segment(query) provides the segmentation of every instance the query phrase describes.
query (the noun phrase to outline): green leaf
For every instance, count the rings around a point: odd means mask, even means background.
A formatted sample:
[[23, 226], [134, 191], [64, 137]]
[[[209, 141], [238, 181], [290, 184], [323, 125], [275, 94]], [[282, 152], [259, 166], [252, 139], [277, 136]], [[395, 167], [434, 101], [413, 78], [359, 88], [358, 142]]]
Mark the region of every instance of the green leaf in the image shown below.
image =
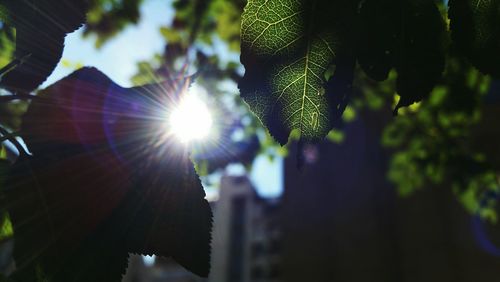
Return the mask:
[[458, 51], [464, 56], [477, 68], [484, 73], [500, 77], [500, 0], [449, 0], [449, 10], [450, 26], [453, 42]]
[[[13, 234], [12, 224], [11, 224], [9, 216], [4, 209], [0, 209], [0, 243], [7, 239], [11, 238]], [[4, 187], [6, 178], [7, 178], [10, 167], [10, 163], [6, 160], [0, 158], [0, 202], [2, 202], [4, 197], [2, 193], [3, 187]]]
[[4, 212], [0, 217], [0, 243], [7, 239], [9, 239], [11, 238], [13, 234], [13, 230], [12, 225], [9, 218], [8, 214]]
[[75, 30], [85, 22], [85, 15], [88, 7], [87, 0], [5, 0], [0, 4], [1, 18], [16, 28], [16, 45], [15, 58], [20, 59], [30, 55], [29, 59], [12, 71], [6, 74], [0, 81], [0, 86], [14, 92], [30, 92], [46, 80], [56, 66], [61, 57], [64, 46], [64, 39], [66, 34]]
[[169, 138], [165, 138], [164, 117], [175, 103], [178, 93], [186, 84], [184, 80], [173, 81], [125, 89], [94, 68], [83, 68], [40, 92], [39, 98], [31, 103], [23, 121], [22, 135], [34, 157], [18, 159], [10, 174], [5, 192], [5, 201], [14, 228], [16, 244], [14, 255], [18, 269], [14, 276], [20, 281], [33, 281], [39, 268], [51, 282], [66, 281], [120, 281], [125, 270], [128, 252], [172, 257], [189, 270], [201, 276], [208, 276], [212, 215], [200, 181], [189, 158], [189, 153]]
[[360, 33], [358, 37], [357, 52], [359, 63], [367, 75], [376, 80], [381, 81], [387, 79], [390, 69], [395, 68], [398, 74], [397, 85], [397, 92], [401, 97], [396, 109], [402, 106], [407, 106], [428, 96], [430, 92], [442, 76], [445, 61], [443, 40], [445, 32], [445, 26], [440, 13], [433, 0], [365, 0], [360, 9]]
[[[333, 115], [344, 109], [330, 102], [339, 100], [328, 97], [326, 86], [327, 80], [325, 75], [342, 49], [344, 42], [343, 33], [339, 31], [343, 11], [353, 11], [357, 1], [279, 1], [249, 0], [242, 16], [241, 40], [242, 48], [241, 62], [245, 65], [246, 73], [239, 85], [241, 95], [250, 108], [269, 130], [272, 136], [281, 144], [286, 143], [290, 132], [295, 129], [299, 130], [303, 139], [311, 141], [324, 138], [332, 127]], [[336, 11], [330, 15], [324, 11]], [[332, 95], [344, 96], [343, 92]], [[335, 89], [337, 83], [333, 83]]]

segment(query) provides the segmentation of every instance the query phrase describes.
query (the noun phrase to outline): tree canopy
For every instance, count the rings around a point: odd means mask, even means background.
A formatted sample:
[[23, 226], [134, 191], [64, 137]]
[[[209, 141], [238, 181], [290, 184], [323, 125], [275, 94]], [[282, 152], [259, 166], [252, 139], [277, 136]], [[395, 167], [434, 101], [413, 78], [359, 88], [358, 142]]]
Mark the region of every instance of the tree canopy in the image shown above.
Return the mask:
[[[14, 237], [17, 269], [6, 281], [120, 281], [130, 253], [170, 256], [189, 270], [201, 276], [207, 276], [209, 271], [212, 214], [199, 178], [235, 162], [250, 165], [256, 154], [286, 155], [286, 144], [294, 140], [302, 144], [325, 140], [342, 142], [342, 127], [362, 111], [391, 111], [395, 115], [384, 131], [382, 143], [393, 155], [387, 176], [404, 196], [422, 187], [439, 183], [450, 187], [469, 211], [495, 222], [499, 183], [498, 149], [490, 131], [492, 113], [499, 112], [487, 99], [499, 91], [492, 86], [500, 76], [500, 0], [451, 0], [447, 3], [431, 0], [230, 0], [175, 0], [172, 5], [176, 15], [171, 23], [158, 29], [166, 41], [164, 51], [138, 64], [138, 72], [132, 79], [135, 87], [124, 89], [96, 68], [84, 67], [46, 88], [37, 90], [61, 60], [65, 35], [83, 26], [85, 36], [96, 38], [96, 48], [100, 48], [128, 26], [139, 22], [141, 0], [5, 0], [0, 3], [0, 130], [1, 138], [16, 147], [12, 150], [3, 145], [0, 154], [0, 243]], [[219, 129], [227, 154], [211, 154], [209, 149], [194, 146], [181, 149], [158, 129], [162, 112], [170, 111], [194, 79], [211, 91], [216, 105], [228, 121]], [[240, 61], [223, 59], [216, 50], [222, 43], [229, 52], [241, 53]], [[239, 94], [220, 88], [221, 81], [238, 85]]]

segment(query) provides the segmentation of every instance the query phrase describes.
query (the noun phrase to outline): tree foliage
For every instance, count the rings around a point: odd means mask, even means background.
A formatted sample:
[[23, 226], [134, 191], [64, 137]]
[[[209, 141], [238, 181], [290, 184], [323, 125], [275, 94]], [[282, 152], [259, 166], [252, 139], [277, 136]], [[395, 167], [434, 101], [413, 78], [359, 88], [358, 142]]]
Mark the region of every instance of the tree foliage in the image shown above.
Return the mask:
[[[322, 139], [335, 124], [345, 108], [349, 96], [356, 60], [369, 78], [380, 81], [387, 79], [390, 70], [395, 69], [398, 75], [396, 90], [400, 98], [395, 110], [422, 100], [441, 81], [445, 63], [445, 51], [448, 45], [445, 23], [436, 2], [432, 0], [336, 1], [276, 1], [250, 0], [245, 8], [242, 25], [242, 62], [247, 70], [240, 84], [241, 95], [279, 143], [286, 144], [290, 131], [299, 129], [303, 140], [313, 141]], [[495, 75], [498, 68], [498, 54], [491, 51], [498, 47], [498, 14], [499, 5], [497, 1], [450, 1], [450, 17], [453, 34], [453, 48], [459, 49], [468, 60], [485, 73]], [[484, 67], [485, 62], [491, 67]]]
[[[496, 216], [493, 208], [496, 201], [500, 184], [497, 176], [499, 168], [494, 159], [495, 152], [484, 150], [486, 141], [478, 141], [478, 129], [487, 127], [481, 116], [485, 109], [483, 98], [489, 91], [490, 76], [498, 78], [500, 67], [499, 49], [500, 1], [449, 1], [449, 13], [441, 2], [431, 0], [335, 1], [273, 1], [249, 0], [242, 17], [242, 62], [247, 70], [239, 85], [242, 97], [278, 142], [285, 145], [292, 130], [300, 130], [301, 142], [318, 141], [345, 119], [340, 119], [349, 101], [355, 110], [367, 106], [375, 110], [381, 109], [397, 95], [394, 112], [400, 114], [385, 130], [383, 143], [394, 152], [388, 174], [390, 180], [397, 185], [401, 194], [406, 195], [424, 186], [441, 184], [450, 185], [468, 210], [494, 220]], [[493, 137], [483, 131], [482, 136], [487, 139]], [[362, 95], [351, 96], [353, 89]]]
[[406, 196], [421, 188], [445, 183], [451, 187], [459, 199], [470, 212], [479, 214], [491, 220], [496, 220], [495, 207], [495, 200], [499, 187], [498, 179], [496, 175], [499, 165], [494, 163], [492, 158], [495, 152], [488, 156], [484, 150], [484, 144], [489, 141], [480, 139], [495, 137], [490, 135], [483, 136], [479, 134], [478, 128], [491, 126], [483, 121], [484, 106], [481, 102], [484, 96], [488, 93], [490, 81], [489, 77], [483, 75], [463, 61], [456, 58], [449, 58], [445, 74], [445, 80], [437, 85], [431, 93], [429, 98], [418, 105], [418, 109], [405, 111], [386, 128], [382, 140], [383, 144], [395, 151], [391, 161], [388, 176], [390, 180], [397, 184], [400, 194]]
[[[395, 93], [398, 101], [391, 106], [398, 115], [385, 130], [383, 141], [394, 152], [388, 174], [402, 194], [408, 194], [423, 186], [444, 183], [450, 185], [470, 211], [493, 219], [492, 205], [498, 194], [498, 165], [481, 148], [475, 134], [481, 126], [482, 102], [492, 77], [500, 76], [500, 2], [496, 0], [449, 0], [449, 11], [439, 2], [432, 0], [248, 0], [174, 1], [175, 16], [172, 23], [159, 29], [166, 42], [163, 52], [138, 64], [139, 72], [131, 79], [138, 87], [124, 89], [94, 68], [83, 68], [35, 95], [30, 95], [50, 74], [61, 57], [65, 35], [86, 22], [84, 34], [97, 36], [96, 46], [100, 47], [126, 27], [139, 21], [141, 0], [37, 0], [5, 0], [0, 3], [0, 41], [1, 87], [15, 95], [1, 96], [0, 118], [2, 139], [13, 143], [20, 155], [14, 164], [1, 160], [0, 170], [6, 182], [1, 184], [0, 239], [16, 237], [15, 258], [19, 269], [10, 277], [16, 281], [119, 281], [124, 271], [129, 253], [171, 256], [188, 269], [204, 277], [209, 271], [211, 212], [188, 151], [177, 148], [161, 134], [159, 117], [175, 103], [178, 93], [188, 87], [187, 70], [198, 73], [197, 81], [209, 90], [227, 123], [220, 129], [221, 143], [228, 146], [211, 153], [195, 147], [193, 156], [199, 173], [209, 173], [232, 162], [251, 163], [256, 153], [283, 152], [274, 143], [284, 144], [299, 131], [301, 142], [319, 141], [325, 137], [341, 142], [342, 134], [331, 129], [355, 118], [355, 111], [364, 105], [376, 110], [392, 102]], [[239, 62], [219, 56], [220, 41], [231, 52], [241, 50], [241, 62], [245, 69], [244, 77]], [[220, 87], [220, 81], [238, 84], [244, 102]], [[30, 153], [15, 138], [16, 133], [21, 135]], [[27, 104], [16, 100], [33, 100], [25, 113]], [[257, 118], [247, 112], [247, 104]]]

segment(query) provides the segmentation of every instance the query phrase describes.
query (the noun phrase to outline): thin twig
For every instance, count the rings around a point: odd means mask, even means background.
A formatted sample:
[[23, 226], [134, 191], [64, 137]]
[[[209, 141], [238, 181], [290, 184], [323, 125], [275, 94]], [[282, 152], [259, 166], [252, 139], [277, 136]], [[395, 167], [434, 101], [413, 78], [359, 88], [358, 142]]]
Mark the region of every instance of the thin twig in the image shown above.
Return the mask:
[[0, 126], [0, 134], [4, 135], [1, 137], [6, 137], [6, 140], [10, 141], [16, 148], [19, 152], [19, 156], [23, 156], [24, 157], [28, 156], [28, 153], [26, 152], [24, 148], [15, 137], [16, 136], [11, 136], [10, 137], [11, 133], [7, 131], [7, 130]]
[[18, 136], [20, 134], [17, 132], [13, 132], [2, 136], [0, 136], [0, 143], [5, 141], [8, 140], [10, 141], [11, 138], [14, 138]]
[[31, 53], [20, 58], [16, 58], [8, 64], [1, 69], [0, 70], [0, 78], [4, 76], [6, 74], [18, 67], [20, 65], [24, 63], [31, 55]]

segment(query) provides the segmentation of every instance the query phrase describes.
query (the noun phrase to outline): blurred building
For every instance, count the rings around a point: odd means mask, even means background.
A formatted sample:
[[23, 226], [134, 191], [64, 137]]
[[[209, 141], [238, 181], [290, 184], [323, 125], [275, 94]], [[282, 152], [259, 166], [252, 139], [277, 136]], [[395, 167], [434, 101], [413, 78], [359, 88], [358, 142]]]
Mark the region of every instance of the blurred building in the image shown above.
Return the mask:
[[129, 268], [122, 282], [265, 282], [276, 282], [281, 281], [281, 233], [279, 213], [280, 209], [280, 199], [266, 199], [259, 196], [246, 176], [223, 176], [221, 180], [219, 199], [211, 204], [214, 215], [214, 231], [213, 229], [211, 272], [208, 279], [203, 279], [190, 273], [171, 259], [156, 258], [153, 262], [151, 258], [146, 260], [140, 256], [131, 256]]
[[280, 281], [281, 253], [281, 229], [279, 223], [279, 201], [275, 199], [266, 199], [259, 197], [249, 180], [246, 176], [235, 177], [229, 176], [224, 176], [221, 181], [220, 190], [220, 197], [215, 206], [214, 213], [215, 224], [212, 245], [212, 268], [209, 282], [269, 282]]
[[[389, 108], [384, 116], [379, 113], [363, 113], [353, 122], [346, 125], [344, 143], [336, 144], [328, 142], [299, 146], [295, 144], [291, 145], [290, 157], [285, 162], [285, 188], [282, 201], [283, 223], [283, 280], [287, 282], [313, 281], [318, 282], [423, 282], [482, 282], [497, 281], [500, 274], [500, 226], [487, 224], [466, 212], [448, 186], [437, 187], [427, 187], [406, 198], [399, 197], [395, 189], [386, 179], [387, 167], [390, 154], [380, 144], [382, 130], [391, 118], [391, 112]], [[303, 168], [297, 169], [297, 153], [303, 161]], [[498, 143], [493, 147], [498, 155]]]

